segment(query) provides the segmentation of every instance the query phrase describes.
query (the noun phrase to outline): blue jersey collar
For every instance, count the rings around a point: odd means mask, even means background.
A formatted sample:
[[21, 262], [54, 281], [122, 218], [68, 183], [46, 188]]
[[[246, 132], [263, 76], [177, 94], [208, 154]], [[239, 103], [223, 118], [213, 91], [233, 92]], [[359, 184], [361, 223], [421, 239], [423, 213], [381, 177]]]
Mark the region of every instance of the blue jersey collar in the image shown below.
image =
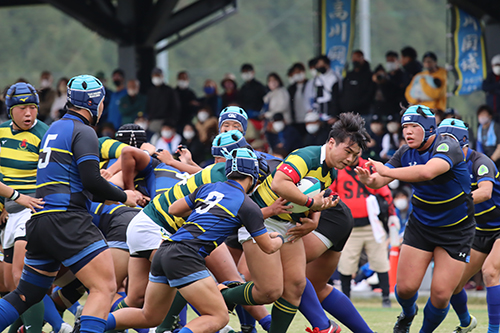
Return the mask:
[[244, 193], [246, 193], [243, 187], [237, 182], [233, 180], [229, 179], [228, 178], [227, 182], [232, 185], [239, 188]]
[[90, 125], [90, 122], [83, 116], [73, 111], [69, 110], [68, 111], [63, 117], [63, 119], [67, 119], [76, 120], [81, 122], [87, 125]]

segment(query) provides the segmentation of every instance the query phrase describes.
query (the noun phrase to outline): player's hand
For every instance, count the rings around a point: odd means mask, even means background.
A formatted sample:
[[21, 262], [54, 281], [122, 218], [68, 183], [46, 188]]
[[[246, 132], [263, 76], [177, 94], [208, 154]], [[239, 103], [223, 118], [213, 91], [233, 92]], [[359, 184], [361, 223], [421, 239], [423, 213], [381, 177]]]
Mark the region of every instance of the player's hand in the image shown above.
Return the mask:
[[135, 193], [137, 198], [138, 198], [137, 203], [139, 206], [144, 207], [149, 203], [150, 199], [150, 198], [142, 194], [140, 191], [134, 190]]
[[175, 161], [172, 155], [165, 149], [160, 152], [158, 152], [156, 153], [158, 157], [159, 160], [167, 165], [171, 165], [173, 161]]
[[21, 193], [19, 197], [15, 202], [25, 207], [31, 209], [32, 213], [36, 213], [35, 207], [40, 209], [43, 208], [43, 204], [46, 203], [40, 198], [35, 198], [22, 194]]
[[293, 243], [297, 240], [301, 238], [311, 232], [317, 228], [318, 222], [313, 219], [308, 217], [303, 217], [305, 218], [300, 218], [300, 222], [297, 222], [295, 226], [287, 231], [287, 235], [289, 235], [290, 236], [288, 240]]
[[181, 145], [180, 144], [176, 152], [179, 154], [179, 159], [182, 163], [187, 164], [189, 165], [193, 163], [192, 156], [191, 152], [185, 146]]
[[371, 174], [370, 175], [370, 171], [366, 169], [359, 166], [358, 166], [354, 169], [359, 178], [362, 183], [368, 186], [372, 185], [374, 183], [375, 179], [376, 176]]
[[107, 170], [105, 169], [100, 169], [100, 173], [103, 178], [109, 181], [109, 179], [111, 179], [113, 175]]
[[390, 168], [386, 166], [382, 163], [378, 161], [373, 160], [370, 158], [369, 158], [365, 165], [365, 166], [369, 168], [371, 165], [374, 169], [374, 170], [382, 176], [386, 176], [389, 177], [388, 173], [390, 170]]
[[126, 206], [133, 207], [137, 206], [137, 202], [139, 198], [137, 196], [133, 190], [127, 190], [123, 191], [125, 192], [127, 196], [127, 200], [124, 203]]
[[309, 209], [312, 211], [319, 211], [334, 207], [338, 204], [339, 200], [338, 195], [335, 199], [333, 194], [328, 195], [330, 196], [324, 197], [325, 191], [321, 191], [321, 192], [314, 196], [313, 198], [314, 202], [311, 208]]
[[156, 151], [156, 147], [150, 143], [146, 142], [142, 144], [140, 148], [142, 150], [144, 150], [148, 151], [149, 155], [152, 156]]
[[6, 209], [4, 208], [0, 214], [0, 229], [3, 228], [6, 223], [8, 219], [9, 214], [8, 213]]
[[280, 197], [273, 204], [269, 206], [272, 212], [272, 216], [282, 214], [289, 214], [291, 209], [293, 208], [293, 205], [287, 205], [288, 201], [287, 200]]
[[269, 235], [274, 244], [272, 253], [273, 252], [275, 252], [280, 249], [285, 242], [285, 241], [283, 237], [280, 233], [276, 232], [270, 232]]

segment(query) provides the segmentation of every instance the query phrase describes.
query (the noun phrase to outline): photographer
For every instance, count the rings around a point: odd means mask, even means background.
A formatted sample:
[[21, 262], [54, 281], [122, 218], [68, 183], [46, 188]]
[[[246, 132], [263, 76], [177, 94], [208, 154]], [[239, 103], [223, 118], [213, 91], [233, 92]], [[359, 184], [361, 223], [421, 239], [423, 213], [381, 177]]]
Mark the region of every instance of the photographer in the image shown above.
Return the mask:
[[374, 99], [372, 105], [372, 114], [376, 114], [384, 118], [390, 115], [394, 116], [398, 114], [400, 109], [399, 104], [400, 100], [398, 94], [398, 88], [395, 84], [390, 78], [388, 74], [382, 65], [378, 65], [375, 70], [372, 76], [372, 80], [375, 84], [375, 90]]

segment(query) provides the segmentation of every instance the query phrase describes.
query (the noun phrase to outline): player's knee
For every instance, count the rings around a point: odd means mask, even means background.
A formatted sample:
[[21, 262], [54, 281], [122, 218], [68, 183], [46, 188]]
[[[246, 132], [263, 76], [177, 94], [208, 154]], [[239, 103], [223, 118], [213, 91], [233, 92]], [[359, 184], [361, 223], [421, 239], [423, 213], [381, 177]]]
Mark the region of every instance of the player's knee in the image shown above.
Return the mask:
[[490, 265], [484, 265], [482, 269], [483, 278], [487, 287], [492, 286], [498, 283], [499, 277], [500, 275], [498, 270], [494, 267]]
[[27, 310], [28, 308], [42, 300], [52, 283], [53, 279], [52, 277], [48, 277], [38, 273], [29, 267], [25, 267], [22, 277], [16, 289], [11, 293], [4, 297], [20, 314]]
[[296, 297], [300, 297], [302, 294], [304, 290], [306, 285], [306, 281], [305, 276], [301, 278], [291, 279], [286, 282], [285, 283], [285, 287], [286, 293], [290, 295], [290, 294]]
[[213, 320], [211, 321], [213, 324], [212, 330], [210, 331], [218, 331], [225, 327], [229, 322], [229, 316], [227, 312], [225, 311], [224, 311], [219, 314], [213, 316]]
[[438, 288], [432, 288], [431, 293], [431, 297], [432, 303], [435, 307], [440, 308], [445, 308], [449, 302], [450, 299], [452, 295], [452, 290], [451, 293], [448, 289], [444, 288], [436, 287]]
[[97, 283], [90, 288], [89, 289], [89, 293], [96, 292], [98, 292], [109, 297], [111, 299], [113, 298], [116, 293], [117, 288], [115, 278], [114, 280], [114, 276], [112, 279], [108, 279], [104, 280], [104, 279], [98, 283]]
[[415, 288], [412, 286], [402, 283], [398, 283], [397, 286], [397, 292], [399, 297], [403, 299], [408, 299], [414, 296], [416, 292]]

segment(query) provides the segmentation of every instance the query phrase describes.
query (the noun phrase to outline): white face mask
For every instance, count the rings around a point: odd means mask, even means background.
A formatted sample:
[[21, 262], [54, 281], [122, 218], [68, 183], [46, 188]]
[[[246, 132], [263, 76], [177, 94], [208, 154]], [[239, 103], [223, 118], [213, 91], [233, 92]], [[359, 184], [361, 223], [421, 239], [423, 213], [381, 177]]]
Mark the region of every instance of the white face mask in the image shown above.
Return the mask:
[[391, 72], [397, 70], [399, 68], [399, 64], [396, 62], [386, 62], [386, 68], [387, 72]]
[[290, 85], [294, 84], [296, 82], [294, 78], [294, 76], [290, 76], [292, 77], [288, 77], [288, 81]]
[[136, 122], [135, 124], [141, 127], [145, 130], [147, 130], [148, 126], [148, 123], [146, 122]]
[[154, 76], [153, 75], [152, 80], [153, 85], [158, 86], [160, 86], [163, 82], [163, 78], [158, 76]]
[[301, 81], [305, 80], [305, 73], [303, 72], [299, 72], [301, 73], [297, 73], [293, 75], [293, 78], [295, 82], [303, 82]]
[[274, 131], [278, 133], [284, 130], [285, 126], [285, 123], [282, 121], [275, 121], [272, 126], [273, 126]]
[[204, 122], [209, 118], [209, 116], [208, 112], [204, 111], [200, 111], [197, 115], [199, 121], [203, 123]]
[[406, 210], [408, 207], [408, 200], [403, 198], [399, 198], [394, 200], [394, 205], [397, 209], [402, 210]]
[[177, 83], [178, 83], [178, 87], [182, 89], [185, 89], [189, 87], [189, 81], [187, 80], [178, 80]]
[[490, 118], [486, 116], [482, 116], [478, 118], [478, 122], [482, 125], [485, 125], [490, 122]]
[[190, 130], [187, 130], [183, 131], [183, 136], [186, 140], [190, 140], [195, 137], [195, 132]]
[[498, 65], [494, 65], [492, 69], [494, 74], [498, 76], [500, 76], [500, 66]]
[[133, 96], [137, 95], [138, 91], [135, 89], [127, 89], [127, 93], [129, 96]]
[[42, 80], [41, 81], [41, 87], [42, 89], [50, 87], [50, 85], [51, 85], [49, 80], [48, 79], [44, 79]]
[[399, 125], [398, 123], [394, 123], [392, 122], [387, 124], [387, 130], [391, 133], [397, 133], [397, 132], [399, 129]]
[[254, 73], [250, 71], [246, 72], [242, 72], [241, 75], [242, 79], [247, 82], [253, 79], [254, 77]]
[[310, 74], [313, 79], [317, 74], [317, 70], [313, 68], [313, 69], [310, 70]]
[[162, 138], [169, 139], [173, 136], [173, 131], [171, 130], [162, 130], [161, 133]]
[[320, 127], [320, 124], [316, 123], [312, 123], [310, 124], [306, 124], [306, 131], [310, 134], [314, 134], [318, 132]]

